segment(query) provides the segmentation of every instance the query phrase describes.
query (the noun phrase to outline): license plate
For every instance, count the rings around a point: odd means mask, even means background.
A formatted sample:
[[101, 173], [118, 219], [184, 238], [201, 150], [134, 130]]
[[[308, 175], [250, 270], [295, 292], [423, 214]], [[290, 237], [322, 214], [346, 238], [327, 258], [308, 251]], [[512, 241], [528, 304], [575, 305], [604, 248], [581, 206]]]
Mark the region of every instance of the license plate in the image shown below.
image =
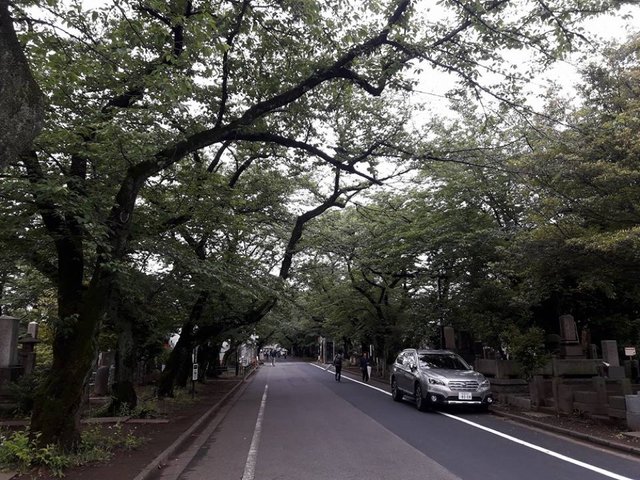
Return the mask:
[[470, 392], [459, 392], [458, 395], [458, 399], [461, 400], [472, 400], [472, 393]]

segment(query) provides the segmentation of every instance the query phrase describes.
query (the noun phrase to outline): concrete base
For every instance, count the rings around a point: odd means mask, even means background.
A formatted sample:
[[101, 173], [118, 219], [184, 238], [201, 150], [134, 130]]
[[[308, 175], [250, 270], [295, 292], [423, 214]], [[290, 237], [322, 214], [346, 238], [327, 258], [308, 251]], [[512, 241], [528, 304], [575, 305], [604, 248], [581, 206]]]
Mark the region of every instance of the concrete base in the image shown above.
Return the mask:
[[580, 359], [585, 357], [582, 345], [578, 344], [562, 344], [560, 347], [560, 354], [563, 359]]
[[621, 409], [613, 408], [609, 407], [607, 411], [607, 415], [612, 418], [625, 420], [626, 418], [626, 411], [625, 409]]
[[631, 413], [627, 411], [626, 416], [627, 427], [632, 430], [639, 430], [640, 432], [640, 414], [632, 413]]
[[626, 378], [625, 370], [623, 366], [609, 366], [608, 369], [607, 377], [611, 380], [622, 380], [622, 379]]
[[626, 401], [625, 396], [609, 396], [608, 399], [610, 408], [623, 410], [626, 411]]
[[625, 395], [626, 405], [626, 415], [627, 425], [629, 429], [634, 430], [640, 430], [640, 395]]
[[640, 395], [626, 395], [625, 398], [626, 409], [628, 413], [640, 414]]
[[531, 402], [530, 398], [512, 395], [507, 397], [506, 403], [520, 409], [529, 410], [531, 409]]
[[605, 416], [607, 415], [607, 410], [608, 410], [607, 406], [602, 404], [592, 403], [574, 402], [573, 407], [574, 405], [574, 410], [578, 410], [579, 412], [588, 414], [590, 416], [598, 415]]

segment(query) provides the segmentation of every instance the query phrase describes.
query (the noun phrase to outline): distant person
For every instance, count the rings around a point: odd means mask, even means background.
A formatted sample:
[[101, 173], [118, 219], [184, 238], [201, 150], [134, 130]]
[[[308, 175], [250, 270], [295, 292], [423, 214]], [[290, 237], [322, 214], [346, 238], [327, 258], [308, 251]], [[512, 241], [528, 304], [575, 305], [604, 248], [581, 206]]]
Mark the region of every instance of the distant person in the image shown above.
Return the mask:
[[341, 381], [341, 376], [342, 364], [343, 360], [342, 351], [339, 351], [334, 358], [333, 365], [334, 363], [335, 371], [335, 380], [339, 382]]
[[362, 381], [364, 382], [368, 382], [370, 378], [370, 361], [368, 357], [368, 353], [367, 352], [363, 352], [362, 356], [360, 358], [360, 367], [362, 375]]
[[270, 352], [271, 364], [273, 366], [275, 366], [275, 360], [276, 354], [275, 350], [272, 349]]

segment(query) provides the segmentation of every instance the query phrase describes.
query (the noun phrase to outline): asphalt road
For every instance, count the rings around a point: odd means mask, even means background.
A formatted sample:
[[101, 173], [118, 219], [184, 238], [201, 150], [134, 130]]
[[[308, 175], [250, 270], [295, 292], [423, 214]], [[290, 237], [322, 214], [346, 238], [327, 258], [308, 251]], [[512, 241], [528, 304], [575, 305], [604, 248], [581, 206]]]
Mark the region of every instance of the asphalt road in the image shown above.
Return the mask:
[[280, 361], [274, 366], [263, 365], [236, 401], [224, 410], [191, 451], [185, 453], [162, 474], [162, 479], [203, 480], [272, 480], [381, 479], [478, 480], [493, 479], [543, 480], [640, 479], [640, 459], [549, 434], [490, 415], [463, 410], [420, 413], [411, 401], [393, 402], [388, 391], [344, 376], [340, 384], [334, 380], [333, 373], [308, 363]]

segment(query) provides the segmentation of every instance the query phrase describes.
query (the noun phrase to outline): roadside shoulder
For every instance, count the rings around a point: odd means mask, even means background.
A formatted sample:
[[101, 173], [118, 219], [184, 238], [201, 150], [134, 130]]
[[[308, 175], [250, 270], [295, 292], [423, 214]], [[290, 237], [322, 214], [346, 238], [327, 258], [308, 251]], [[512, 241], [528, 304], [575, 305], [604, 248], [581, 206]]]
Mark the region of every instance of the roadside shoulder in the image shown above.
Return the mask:
[[496, 404], [491, 409], [492, 414], [541, 429], [613, 449], [635, 455], [640, 456], [640, 437], [625, 434], [622, 430], [610, 425], [598, 424], [598, 422], [581, 419], [574, 419], [570, 417], [560, 417], [548, 414], [540, 414], [533, 412], [514, 411], [503, 408]]

